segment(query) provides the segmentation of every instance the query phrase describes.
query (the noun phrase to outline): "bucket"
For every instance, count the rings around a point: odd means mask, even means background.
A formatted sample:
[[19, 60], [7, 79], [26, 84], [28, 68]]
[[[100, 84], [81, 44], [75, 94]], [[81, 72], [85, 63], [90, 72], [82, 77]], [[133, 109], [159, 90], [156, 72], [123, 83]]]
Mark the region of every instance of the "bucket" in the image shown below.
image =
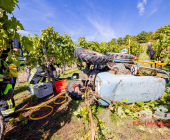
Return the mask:
[[60, 81], [55, 81], [55, 86], [57, 94], [58, 93], [62, 92], [66, 92], [67, 84], [66, 80], [58, 80]]

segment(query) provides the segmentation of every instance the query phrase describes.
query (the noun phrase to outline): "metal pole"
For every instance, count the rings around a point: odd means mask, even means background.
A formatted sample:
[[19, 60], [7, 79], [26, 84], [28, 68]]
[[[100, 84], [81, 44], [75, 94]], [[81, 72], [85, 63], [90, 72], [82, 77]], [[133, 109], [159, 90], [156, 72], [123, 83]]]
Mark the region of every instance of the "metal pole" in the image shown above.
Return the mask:
[[130, 38], [129, 40], [129, 55], [130, 53]]

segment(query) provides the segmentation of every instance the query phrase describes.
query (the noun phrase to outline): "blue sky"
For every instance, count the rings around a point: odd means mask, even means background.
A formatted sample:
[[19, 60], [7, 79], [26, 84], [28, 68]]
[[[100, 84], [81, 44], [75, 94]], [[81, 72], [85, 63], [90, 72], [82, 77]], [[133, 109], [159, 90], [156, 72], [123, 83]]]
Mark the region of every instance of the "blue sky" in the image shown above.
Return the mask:
[[75, 43], [78, 43], [78, 37], [85, 37], [87, 41], [98, 41], [99, 43], [103, 42], [107, 42], [114, 38], [123, 37], [126, 35], [136, 35], [143, 31], [155, 31], [162, 26], [170, 23], [170, 0], [19, 0], [18, 6], [19, 4], [20, 10], [16, 7], [13, 13], [16, 18], [20, 20], [24, 27], [26, 31], [19, 31], [23, 36], [28, 34], [32, 35], [36, 34], [40, 35], [40, 30], [48, 27], [49, 26], [53, 26], [55, 31], [59, 32], [59, 34], [64, 35], [64, 32], [70, 36]]

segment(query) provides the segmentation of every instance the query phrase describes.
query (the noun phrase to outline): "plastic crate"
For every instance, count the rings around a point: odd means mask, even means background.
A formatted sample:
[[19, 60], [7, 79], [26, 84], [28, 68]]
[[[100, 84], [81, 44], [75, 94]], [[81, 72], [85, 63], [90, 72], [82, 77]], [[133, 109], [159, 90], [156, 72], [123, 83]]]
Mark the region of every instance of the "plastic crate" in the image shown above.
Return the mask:
[[30, 93], [36, 95], [36, 97], [41, 98], [42, 98], [53, 93], [53, 87], [51, 83], [38, 83], [40, 84], [36, 84], [29, 87], [30, 89]]

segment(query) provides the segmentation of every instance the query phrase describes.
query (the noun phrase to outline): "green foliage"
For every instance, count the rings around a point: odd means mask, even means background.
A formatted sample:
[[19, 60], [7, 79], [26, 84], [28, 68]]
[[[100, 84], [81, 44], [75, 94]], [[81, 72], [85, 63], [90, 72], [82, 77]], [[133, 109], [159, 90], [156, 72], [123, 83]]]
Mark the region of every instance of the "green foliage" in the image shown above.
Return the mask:
[[[170, 49], [170, 25], [166, 25], [164, 26], [163, 26], [157, 30], [155, 34], [154, 39], [157, 39], [157, 41], [155, 41], [152, 43], [154, 52], [155, 52], [155, 56], [157, 60], [161, 60], [162, 57], [164, 62], [165, 59], [163, 59], [167, 57], [170, 58], [169, 47]], [[169, 60], [168, 64], [170, 62]]]
[[124, 44], [123, 43], [123, 41], [122, 37], [120, 37], [117, 39], [117, 43], [120, 45]]
[[82, 107], [79, 107], [77, 111], [73, 112], [74, 115], [81, 118], [82, 116], [84, 119], [88, 119], [89, 112], [88, 111], [88, 107], [86, 106]]
[[131, 41], [130, 46], [130, 54], [137, 56], [139, 56], [140, 53], [144, 51], [142, 46], [138, 43], [134, 42], [136, 41]]
[[[136, 103], [128, 104], [128, 106], [119, 102], [114, 106], [110, 107], [110, 110], [119, 117], [122, 118], [126, 118], [127, 116], [131, 116], [135, 119], [138, 119], [139, 115], [141, 110], [147, 110], [149, 109], [153, 111], [154, 109], [160, 102], [161, 105], [163, 100], [161, 100], [158, 102], [157, 102], [153, 100], [152, 100], [148, 102], [143, 103], [145, 102], [137, 101]], [[121, 101], [126, 103], [129, 100], [125, 99]]]
[[17, 124], [17, 120], [13, 118], [9, 120], [9, 124], [12, 125], [16, 125]]
[[[21, 43], [25, 49], [25, 51], [30, 51], [32, 47], [31, 41], [26, 37], [21, 37], [21, 35], [17, 33], [17, 30], [24, 30], [23, 26], [20, 22], [20, 21], [15, 18], [14, 16], [10, 18], [8, 16], [9, 12], [11, 14], [14, 9], [18, 2], [17, 0], [1, 0], [0, 3], [0, 58], [4, 50], [10, 50], [8, 54], [8, 56], [6, 60], [3, 60], [6, 68], [8, 69], [4, 72], [6, 77], [8, 78], [12, 76], [12, 77], [16, 77], [18, 73], [13, 71], [8, 67], [13, 64], [14, 65], [17, 67], [21, 66], [20, 65], [20, 61], [18, 61], [17, 57], [21, 55], [17, 53], [17, 52], [11, 49], [11, 43], [10, 45], [11, 40], [17, 38], [17, 40], [21, 42]], [[1, 64], [0, 66], [1, 68]], [[2, 64], [2, 61], [1, 62]]]
[[24, 125], [28, 124], [28, 120], [23, 120], [25, 121], [22, 121], [23, 126]]
[[137, 35], [137, 41], [140, 43], [144, 43], [148, 42], [148, 36], [149, 34], [147, 32], [143, 31], [141, 33]]
[[15, 7], [15, 6], [18, 2], [18, 0], [1, 0], [0, 3], [0, 7], [4, 10], [11, 14]]
[[[78, 41], [79, 45], [80, 48], [84, 48], [92, 50], [97, 51], [104, 54], [108, 52], [111, 52], [120, 53], [122, 49], [127, 48], [129, 48], [129, 46], [123, 45], [123, 40], [122, 38], [118, 38], [120, 39], [118, 40], [117, 41], [120, 41], [116, 44], [116, 40], [116, 39], [113, 38], [110, 42], [106, 43], [107, 42], [102, 42], [99, 44], [98, 42], [92, 41], [87, 42], [84, 37], [80, 37]], [[127, 36], [127, 38], [126, 36], [124, 40], [128, 43], [126, 43], [124, 44], [129, 44], [128, 41], [130, 40], [128, 40], [129, 38], [132, 39], [131, 42], [131, 54], [136, 55], [140, 54], [143, 50], [139, 43], [136, 43], [135, 41], [135, 37], [131, 36]]]
[[[65, 33], [64, 32], [64, 36], [60, 35], [59, 33], [54, 31], [53, 29], [54, 28], [49, 26], [49, 27], [43, 30], [43, 32], [39, 38], [38, 35], [35, 34], [35, 35], [29, 38], [32, 40], [33, 44], [34, 47], [32, 51], [29, 52], [29, 55], [27, 55], [28, 66], [29, 65], [33, 67], [37, 64], [44, 64], [44, 60], [46, 56], [47, 54], [47, 56], [49, 59], [53, 57], [54, 59], [53, 63], [56, 64], [61, 64], [62, 67], [65, 63], [66, 64], [69, 66], [73, 64], [73, 60], [75, 60], [73, 53], [75, 48], [75, 44], [74, 43], [71, 39], [72, 38]], [[43, 47], [44, 46], [46, 47], [46, 55], [44, 54]]]
[[24, 121], [25, 119], [25, 117], [24, 116], [20, 114], [19, 117], [19, 121]]

